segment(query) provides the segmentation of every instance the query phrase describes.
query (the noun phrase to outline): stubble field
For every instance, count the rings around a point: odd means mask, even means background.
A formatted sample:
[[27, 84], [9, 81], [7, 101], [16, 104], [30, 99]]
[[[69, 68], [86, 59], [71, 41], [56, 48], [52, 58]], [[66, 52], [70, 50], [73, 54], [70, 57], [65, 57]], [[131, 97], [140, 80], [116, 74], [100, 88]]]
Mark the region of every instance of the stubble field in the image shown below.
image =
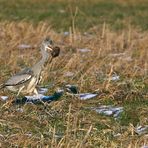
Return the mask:
[[[144, 126], [148, 125], [148, 96], [147, 92], [148, 88], [148, 47], [147, 22], [144, 18], [147, 18], [146, 1], [141, 1], [141, 4], [129, 0], [123, 3], [112, 1], [110, 5], [96, 0], [92, 1], [90, 8], [93, 10], [92, 5], [107, 11], [101, 15], [105, 19], [101, 22], [97, 22], [98, 16], [96, 11], [90, 11], [90, 19], [94, 23], [90, 25], [85, 12], [88, 7], [90, 1], [85, 1], [87, 2], [82, 8], [82, 4], [76, 1], [73, 6], [71, 1], [68, 2], [69, 6], [65, 11], [63, 9], [66, 4], [64, 0], [56, 2], [51, 14], [54, 13], [54, 15], [40, 20], [33, 20], [33, 14], [37, 7], [40, 11], [36, 14], [40, 14], [46, 1], [41, 4], [39, 0], [30, 1], [30, 7], [34, 6], [29, 16], [27, 11], [20, 11], [20, 4], [29, 10], [27, 3], [14, 0], [12, 4], [9, 8], [17, 12], [11, 15], [5, 12], [1, 13], [0, 30], [0, 83], [4, 82], [12, 75], [26, 67], [30, 67], [41, 58], [39, 48], [40, 43], [45, 37], [50, 36], [57, 46], [61, 48], [60, 56], [54, 59], [52, 63], [47, 65], [45, 69], [43, 80], [40, 85], [45, 87], [52, 84], [52, 86], [49, 90], [46, 95], [51, 95], [59, 88], [65, 89], [66, 84], [76, 85], [80, 93], [98, 93], [97, 97], [87, 100], [81, 100], [73, 95], [65, 92], [59, 100], [38, 105], [34, 104], [25, 104], [21, 105], [11, 104], [11, 100], [15, 99], [15, 95], [6, 90], [0, 90], [0, 96], [9, 96], [9, 100], [5, 101], [0, 100], [0, 147], [71, 147], [77, 148], [84, 147], [100, 147], [104, 148], [111, 147], [121, 147], [138, 148], [148, 144], [147, 130], [145, 134], [139, 134], [135, 131], [138, 126]], [[90, 108], [95, 107], [99, 107], [103, 105], [110, 105], [119, 107], [123, 107], [123, 111], [117, 119], [112, 116], [108, 116], [98, 113]], [[123, 11], [128, 9], [121, 18], [121, 14], [115, 15], [118, 11], [116, 6], [123, 7]], [[0, 0], [0, 7], [8, 8], [8, 3]], [[61, 17], [53, 12], [61, 9]], [[20, 48], [22, 44], [31, 46], [25, 49]], [[45, 11], [50, 6], [54, 4], [52, 0], [51, 4], [47, 3]], [[67, 23], [61, 22], [57, 22], [67, 17]], [[110, 6], [116, 13], [109, 14]], [[130, 13], [135, 15], [129, 17], [127, 22], [126, 17]], [[89, 24], [84, 27], [84, 18], [86, 18], [85, 23]], [[143, 14], [144, 19], [137, 17]], [[132, 6], [132, 12], [129, 10], [129, 6]], [[67, 10], [72, 10], [69, 16]], [[48, 16], [47, 10], [43, 16]], [[143, 22], [141, 25], [134, 22]], [[17, 20], [12, 16], [17, 16]], [[28, 17], [25, 21], [26, 15]]]

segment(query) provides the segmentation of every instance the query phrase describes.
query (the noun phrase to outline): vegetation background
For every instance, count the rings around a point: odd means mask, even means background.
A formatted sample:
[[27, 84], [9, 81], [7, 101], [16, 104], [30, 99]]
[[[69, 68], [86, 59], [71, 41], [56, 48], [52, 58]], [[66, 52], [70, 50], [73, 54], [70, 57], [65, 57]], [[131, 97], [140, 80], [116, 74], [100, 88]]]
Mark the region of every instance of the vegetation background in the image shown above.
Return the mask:
[[[92, 148], [101, 147], [105, 148], [110, 147], [137, 148], [148, 145], [148, 138], [147, 134], [138, 135], [135, 131], [135, 127], [148, 125], [148, 36], [148, 0], [111, 0], [109, 1], [97, 0], [14, 0], [8, 1], [4, 0], [0, 0], [0, 82], [2, 83], [19, 70], [32, 65], [41, 57], [38, 48], [40, 43], [46, 36], [50, 36], [62, 50], [61, 55], [48, 65], [44, 74], [44, 79], [40, 86], [45, 86], [51, 84], [55, 85], [48, 91], [47, 95], [53, 94], [58, 88], [62, 88], [67, 84], [77, 85], [80, 92], [94, 92], [100, 94], [95, 98], [90, 100], [82, 101], [75, 97], [65, 93], [59, 100], [49, 104], [35, 105], [32, 104], [18, 105], [11, 104], [11, 101], [4, 102], [0, 100], [0, 147], [63, 147], [78, 148], [83, 147]], [[116, 121], [113, 117], [101, 115], [88, 109], [90, 107], [98, 107], [102, 105], [111, 105], [124, 107], [124, 111]], [[15, 98], [15, 94], [10, 93], [5, 90], [1, 90], [0, 95], [8, 95], [11, 100]], [[23, 44], [30, 45], [32, 48], [22, 49], [18, 47]], [[112, 81], [111, 78], [115, 74], [121, 78], [117, 81]], [[79, 49], [90, 49], [89, 52], [84, 53]]]

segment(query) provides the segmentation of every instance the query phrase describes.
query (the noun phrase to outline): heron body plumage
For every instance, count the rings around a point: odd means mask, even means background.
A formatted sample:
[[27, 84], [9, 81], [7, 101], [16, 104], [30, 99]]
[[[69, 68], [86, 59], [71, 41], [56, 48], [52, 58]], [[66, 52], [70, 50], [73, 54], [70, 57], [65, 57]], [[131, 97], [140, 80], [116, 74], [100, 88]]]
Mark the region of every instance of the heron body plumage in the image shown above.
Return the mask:
[[[25, 93], [30, 93], [28, 94], [34, 93], [38, 94], [37, 93], [36, 87], [39, 82], [41, 78], [41, 74], [45, 65], [47, 62], [49, 58], [49, 54], [48, 50], [50, 50], [51, 58], [50, 62], [51, 60], [52, 62], [52, 58], [57, 56], [60, 54], [58, 53], [56, 47], [54, 52], [54, 50], [52, 41], [49, 39], [45, 39], [42, 43], [40, 48], [41, 50], [42, 57], [40, 61], [35, 64], [32, 68], [27, 68], [25, 69], [13, 76], [8, 80], [4, 84], [0, 85], [0, 88], [4, 88], [5, 87], [9, 90], [13, 92], [18, 92], [18, 95], [20, 92]], [[60, 52], [59, 48], [58, 51], [59, 52]]]

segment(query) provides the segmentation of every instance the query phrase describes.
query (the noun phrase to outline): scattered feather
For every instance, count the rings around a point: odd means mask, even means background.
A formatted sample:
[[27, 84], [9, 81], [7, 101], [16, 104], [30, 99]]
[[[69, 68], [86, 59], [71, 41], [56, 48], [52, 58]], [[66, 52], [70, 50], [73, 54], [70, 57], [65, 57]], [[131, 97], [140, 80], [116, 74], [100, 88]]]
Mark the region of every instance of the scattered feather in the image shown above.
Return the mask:
[[67, 72], [63, 75], [66, 77], [70, 77], [74, 76], [74, 73], [72, 72]]
[[86, 100], [91, 99], [97, 96], [99, 94], [87, 93], [79, 93], [81, 94], [76, 94], [76, 97], [77, 95], [80, 99], [81, 100]]
[[78, 94], [78, 89], [76, 85], [71, 85], [69, 84], [65, 86], [66, 89], [69, 93], [74, 94]]
[[50, 96], [46, 96], [42, 94], [41, 94], [30, 96], [26, 96], [23, 98], [22, 99], [18, 98], [13, 102], [17, 104], [31, 103], [35, 103], [33, 104], [45, 102], [50, 103], [51, 101], [55, 101], [59, 99], [63, 94], [64, 91], [63, 90], [59, 90], [57, 91], [52, 95]]
[[112, 81], [116, 81], [120, 80], [120, 76], [117, 75], [113, 75], [111, 78]]
[[118, 137], [121, 136], [121, 133], [116, 133], [118, 134], [114, 134], [114, 137]]
[[64, 31], [64, 36], [68, 36], [70, 34], [67, 30], [65, 33]]
[[78, 51], [84, 53], [91, 52], [91, 49], [85, 48], [81, 48], [83, 49], [77, 49]]
[[39, 88], [38, 93], [40, 94], [44, 94], [48, 92], [48, 88]]
[[10, 97], [6, 96], [1, 96], [1, 98], [4, 102], [5, 101]]
[[103, 114], [108, 116], [112, 116], [116, 118], [119, 117], [120, 113], [124, 112], [123, 111], [123, 107], [115, 107], [110, 105], [108, 106], [104, 105], [96, 108], [95, 107], [91, 109], [94, 110], [98, 113]]
[[135, 128], [135, 132], [140, 135], [144, 134], [148, 134], [148, 125], [144, 125], [146, 126], [137, 126], [139, 127]]
[[21, 44], [17, 47], [20, 49], [26, 49], [33, 48], [33, 46], [26, 44]]
[[126, 55], [126, 53], [112, 53], [108, 55], [111, 57], [121, 57]]
[[17, 111], [23, 113], [25, 111], [21, 108], [17, 108], [16, 112]]
[[141, 148], [148, 148], [148, 146], [144, 145], [146, 146], [142, 146]]

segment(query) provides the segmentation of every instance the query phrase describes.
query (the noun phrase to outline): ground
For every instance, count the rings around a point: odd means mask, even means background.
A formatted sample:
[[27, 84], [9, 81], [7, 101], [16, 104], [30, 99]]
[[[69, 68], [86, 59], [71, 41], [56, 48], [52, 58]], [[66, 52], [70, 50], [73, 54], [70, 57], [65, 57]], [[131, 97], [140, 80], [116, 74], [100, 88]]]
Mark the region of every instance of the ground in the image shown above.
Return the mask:
[[[101, 0], [88, 0], [76, 1], [56, 0], [58, 1], [35, 0], [29, 1], [13, 0], [10, 2], [0, 0], [0, 77], [0, 82], [2, 83], [15, 73], [24, 68], [32, 65], [40, 58], [39, 47], [40, 43], [46, 36], [50, 36], [61, 49], [61, 54], [52, 63], [47, 65], [44, 75], [43, 80], [40, 85], [43, 86], [54, 84], [46, 95], [52, 95], [57, 89], [62, 88], [67, 84], [76, 85], [81, 93], [89, 92], [99, 94], [96, 98], [84, 101], [81, 100], [72, 95], [65, 93], [59, 100], [48, 103], [36, 105], [32, 104], [19, 105], [11, 104], [11, 100], [15, 100], [15, 95], [6, 90], [0, 90], [0, 95], [8, 95], [10, 99], [6, 102], [0, 100], [0, 143], [1, 147], [93, 147], [126, 147], [134, 147], [138, 148], [148, 144], [148, 139], [147, 134], [138, 135], [135, 131], [135, 127], [148, 125], [148, 96], [147, 92], [148, 88], [148, 56], [147, 52], [148, 48], [148, 38], [147, 34], [148, 24], [148, 2], [145, 0], [135, 1], [137, 0], [115, 1], [105, 2]], [[102, 105], [122, 106], [124, 110], [118, 119], [111, 116], [102, 115], [90, 110], [90, 107], [98, 107]], [[32, 48], [23, 49], [19, 47], [23, 44], [30, 45]], [[118, 80], [112, 80], [113, 75], [119, 76]], [[82, 53], [81, 49], [89, 50]]]

